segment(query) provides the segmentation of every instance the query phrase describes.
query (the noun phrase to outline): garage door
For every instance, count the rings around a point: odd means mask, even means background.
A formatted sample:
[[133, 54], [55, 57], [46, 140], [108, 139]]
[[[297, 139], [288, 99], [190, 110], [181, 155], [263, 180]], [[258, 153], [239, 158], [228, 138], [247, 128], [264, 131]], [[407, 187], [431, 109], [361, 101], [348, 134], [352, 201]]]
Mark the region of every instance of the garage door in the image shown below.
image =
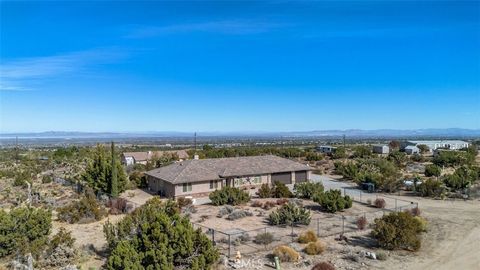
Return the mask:
[[305, 171], [299, 171], [295, 172], [295, 183], [299, 183], [306, 182], [307, 178], [307, 172]]
[[285, 184], [291, 184], [291, 173], [289, 172], [285, 173], [276, 173], [272, 174], [271, 178], [271, 182], [273, 183], [278, 182]]

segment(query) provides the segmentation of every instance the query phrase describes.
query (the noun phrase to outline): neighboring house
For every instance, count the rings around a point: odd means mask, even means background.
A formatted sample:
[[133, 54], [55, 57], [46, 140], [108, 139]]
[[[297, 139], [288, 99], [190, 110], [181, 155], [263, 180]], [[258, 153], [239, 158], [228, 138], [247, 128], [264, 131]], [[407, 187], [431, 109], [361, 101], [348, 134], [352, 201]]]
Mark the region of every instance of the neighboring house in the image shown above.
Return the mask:
[[389, 150], [390, 150], [388, 145], [373, 145], [372, 149], [373, 153], [382, 154], [389, 154]]
[[253, 192], [263, 184], [272, 184], [276, 182], [280, 182], [288, 185], [303, 182], [309, 181], [311, 174], [311, 167], [302, 164], [291, 160], [275, 156], [270, 155], [266, 156], [238, 157], [229, 158], [207, 159], [193, 159], [175, 163], [146, 172], [149, 189], [154, 192], [170, 198], [189, 196], [196, 197], [204, 197], [214, 190], [219, 189], [225, 186], [238, 187], [245, 189], [249, 189]]
[[324, 145], [320, 146], [317, 146], [317, 151], [322, 152], [320, 153], [331, 154], [335, 152], [337, 148], [335, 147]]
[[173, 150], [171, 151], [158, 151], [136, 152], [126, 152], [122, 154], [122, 163], [128, 166], [136, 164], [142, 164], [146, 165], [148, 161], [155, 157], [161, 157], [164, 155], [171, 154], [175, 154], [178, 156], [179, 160], [185, 160], [189, 158], [189, 157], [188, 153], [184, 150]]
[[406, 154], [410, 155], [414, 154], [418, 154], [420, 153], [420, 149], [416, 146], [411, 145], [407, 146], [406, 146], [404, 150]]
[[425, 145], [429, 148], [430, 152], [432, 152], [438, 149], [442, 149], [457, 150], [468, 147], [469, 143], [464, 141], [458, 140], [409, 140], [411, 141], [406, 141], [402, 142], [401, 147], [403, 149], [408, 146], [412, 146]]

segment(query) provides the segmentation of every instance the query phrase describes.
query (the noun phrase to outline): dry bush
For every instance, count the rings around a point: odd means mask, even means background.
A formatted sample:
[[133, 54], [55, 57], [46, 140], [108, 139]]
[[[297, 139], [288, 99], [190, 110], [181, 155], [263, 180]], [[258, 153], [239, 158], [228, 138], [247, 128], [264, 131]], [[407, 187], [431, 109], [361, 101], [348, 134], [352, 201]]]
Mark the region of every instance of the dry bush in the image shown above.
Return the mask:
[[256, 200], [251, 203], [251, 207], [262, 207], [263, 205], [263, 203], [259, 201]]
[[368, 222], [366, 218], [367, 217], [362, 216], [358, 218], [356, 222], [357, 228], [360, 230], [364, 230], [367, 226]]
[[411, 208], [410, 213], [414, 216], [420, 216], [421, 214], [421, 212], [419, 208], [417, 207], [416, 207], [412, 209]]
[[375, 199], [374, 203], [375, 207], [380, 208], [385, 208], [386, 204], [385, 200], [382, 198], [378, 198], [376, 199]]
[[113, 198], [108, 201], [107, 206], [108, 207], [110, 208], [109, 213], [115, 215], [125, 213], [127, 212], [127, 200], [123, 198]]
[[285, 245], [283, 245], [276, 247], [273, 251], [273, 255], [277, 257], [278, 257], [281, 262], [298, 262], [300, 258], [300, 254], [296, 251], [290, 247]]
[[335, 267], [331, 264], [327, 262], [319, 262], [321, 263], [317, 263], [311, 270], [335, 270]]
[[75, 201], [63, 207], [57, 208], [58, 215], [57, 216], [59, 220], [63, 222], [74, 223], [87, 223], [102, 219], [106, 214], [105, 210], [97, 201], [95, 196], [91, 190], [87, 190], [85, 194], [79, 201]]
[[230, 213], [227, 217], [228, 220], [235, 220], [243, 218], [249, 216], [253, 216], [253, 213], [249, 211], [240, 209], [237, 209]]
[[263, 209], [268, 210], [276, 206], [276, 202], [274, 201], [268, 201], [263, 204]]
[[311, 230], [309, 230], [301, 234], [300, 235], [297, 240], [300, 243], [307, 244], [305, 243], [313, 242], [317, 241], [318, 237], [317, 239], [316, 233]]
[[323, 253], [326, 249], [326, 244], [320, 240], [316, 240], [318, 241], [308, 243], [304, 250], [308, 255], [317, 255]]
[[178, 197], [176, 201], [177, 201], [177, 204], [179, 208], [182, 208], [193, 204], [193, 201], [189, 198], [182, 197]]
[[273, 234], [266, 232], [264, 233], [260, 233], [255, 236], [254, 242], [258, 244], [267, 245], [273, 242], [274, 241], [274, 237]]
[[276, 204], [280, 206], [285, 204], [288, 203], [289, 200], [285, 198], [281, 198], [281, 199], [276, 200]]

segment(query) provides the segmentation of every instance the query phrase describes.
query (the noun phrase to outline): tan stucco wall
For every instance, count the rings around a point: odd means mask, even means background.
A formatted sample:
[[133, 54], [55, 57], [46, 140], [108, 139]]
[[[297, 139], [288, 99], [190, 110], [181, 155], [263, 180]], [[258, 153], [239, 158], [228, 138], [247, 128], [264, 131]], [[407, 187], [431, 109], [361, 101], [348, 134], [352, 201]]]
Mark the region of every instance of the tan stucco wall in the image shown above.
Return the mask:
[[[175, 196], [187, 196], [192, 195], [198, 193], [206, 193], [211, 192], [217, 190], [214, 188], [215, 189], [210, 189], [210, 181], [204, 181], [206, 182], [202, 182], [192, 183], [192, 191], [188, 192], [183, 192], [183, 184], [179, 184], [175, 185]], [[221, 189], [222, 185], [222, 180], [216, 180], [218, 181], [218, 185], [217, 189]]]
[[[192, 183], [192, 191], [187, 192], [183, 192], [183, 184], [178, 184], [174, 185], [168, 182], [150, 176], [146, 179], [148, 180], [149, 189], [156, 193], [161, 190], [166, 197], [175, 197], [192, 196], [199, 195], [204, 196], [208, 196], [208, 193], [212, 192], [216, 189], [210, 189], [210, 181], [206, 181], [194, 183]], [[261, 183], [254, 185], [249, 185], [237, 186], [240, 187], [244, 187], [248, 188], [252, 194], [263, 184], [271, 184], [271, 177], [270, 173], [265, 175], [260, 175], [261, 179]], [[218, 180], [218, 185], [217, 189], [221, 189], [221, 187], [229, 180]], [[295, 172], [291, 172], [292, 185], [295, 183]], [[310, 180], [311, 178], [311, 171], [307, 171], [307, 179]], [[256, 188], [254, 189], [249, 189], [251, 188]]]

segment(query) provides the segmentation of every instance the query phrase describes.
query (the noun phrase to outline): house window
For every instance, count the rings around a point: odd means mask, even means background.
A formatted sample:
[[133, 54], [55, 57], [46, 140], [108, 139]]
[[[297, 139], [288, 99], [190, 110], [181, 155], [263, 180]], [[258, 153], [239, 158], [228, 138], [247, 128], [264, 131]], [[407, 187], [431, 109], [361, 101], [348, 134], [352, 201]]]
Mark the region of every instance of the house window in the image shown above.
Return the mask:
[[210, 183], [210, 189], [217, 189], [218, 187], [218, 182], [214, 180], [211, 180]]
[[191, 192], [192, 190], [192, 184], [190, 183], [183, 183], [183, 192]]

